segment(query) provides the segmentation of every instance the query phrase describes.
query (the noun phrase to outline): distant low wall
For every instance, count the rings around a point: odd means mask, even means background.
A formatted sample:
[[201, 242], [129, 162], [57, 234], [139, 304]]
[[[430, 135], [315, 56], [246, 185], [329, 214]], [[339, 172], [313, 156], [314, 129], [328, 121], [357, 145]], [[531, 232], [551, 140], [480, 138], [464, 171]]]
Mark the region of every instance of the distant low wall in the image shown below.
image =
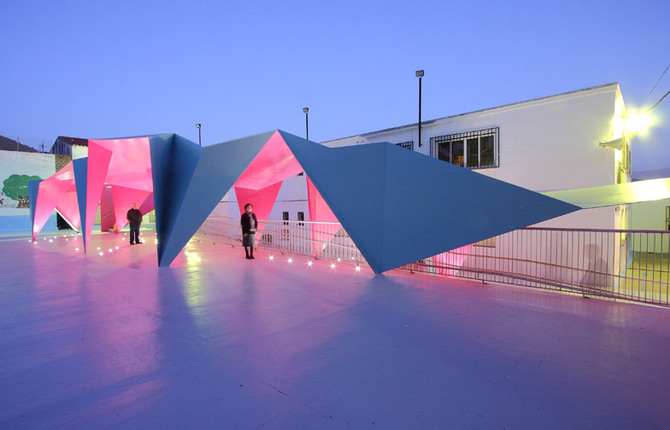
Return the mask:
[[[58, 157], [53, 154], [34, 153], [11, 151], [0, 151], [0, 233], [18, 233], [25, 232], [26, 236], [30, 238], [31, 230], [31, 225], [27, 186], [27, 181], [35, 179], [45, 179], [57, 172]], [[57, 231], [57, 216], [54, 212], [45, 225], [43, 232]]]
[[[30, 237], [31, 231], [30, 209], [5, 208], [0, 209], [0, 234], [5, 233], [14, 233], [25, 232], [26, 237]], [[43, 232], [52, 232], [57, 230], [56, 214], [54, 213], [49, 218], [42, 231]]]

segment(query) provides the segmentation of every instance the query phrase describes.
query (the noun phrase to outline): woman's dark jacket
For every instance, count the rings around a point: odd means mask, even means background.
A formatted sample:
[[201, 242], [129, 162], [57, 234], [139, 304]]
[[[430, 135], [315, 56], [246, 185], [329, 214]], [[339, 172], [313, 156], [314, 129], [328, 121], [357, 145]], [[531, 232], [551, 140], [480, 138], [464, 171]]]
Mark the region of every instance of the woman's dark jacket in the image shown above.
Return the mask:
[[242, 230], [243, 234], [252, 234], [251, 230], [252, 228], [256, 229], [258, 224], [256, 216], [253, 212], [252, 214], [253, 222], [253, 227], [251, 224], [250, 219], [246, 212], [242, 214], [241, 218], [241, 222]]

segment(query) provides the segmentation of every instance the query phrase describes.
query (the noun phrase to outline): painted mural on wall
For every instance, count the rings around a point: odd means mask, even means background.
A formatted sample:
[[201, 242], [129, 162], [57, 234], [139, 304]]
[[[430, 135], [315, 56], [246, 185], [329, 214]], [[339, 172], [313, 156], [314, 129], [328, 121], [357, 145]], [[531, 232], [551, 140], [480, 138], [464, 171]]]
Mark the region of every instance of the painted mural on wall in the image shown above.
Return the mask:
[[14, 151], [0, 151], [0, 216], [17, 216], [19, 213], [28, 216], [28, 211], [16, 211], [11, 209], [29, 209], [28, 185], [28, 181], [46, 178], [54, 174], [56, 170], [55, 159], [54, 154], [30, 153]]
[[3, 181], [3, 186], [0, 192], [0, 207], [19, 208], [29, 208], [28, 187], [28, 181], [33, 180], [39, 180], [43, 179], [36, 175], [24, 175], [12, 174]]

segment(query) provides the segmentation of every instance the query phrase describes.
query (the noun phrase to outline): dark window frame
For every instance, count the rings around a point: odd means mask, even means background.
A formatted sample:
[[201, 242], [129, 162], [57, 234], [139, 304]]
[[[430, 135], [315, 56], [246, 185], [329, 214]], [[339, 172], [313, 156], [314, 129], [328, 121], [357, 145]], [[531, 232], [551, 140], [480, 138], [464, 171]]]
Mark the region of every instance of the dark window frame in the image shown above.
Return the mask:
[[412, 139], [411, 141], [407, 141], [403, 142], [395, 143], [395, 145], [403, 148], [408, 149], [412, 151], [414, 150], [414, 142]]
[[[466, 132], [433, 137], [430, 140], [431, 157], [440, 159], [444, 161], [470, 169], [475, 169], [496, 168], [500, 166], [499, 153], [499, 127], [493, 127], [489, 128], [481, 129]], [[493, 138], [493, 163], [482, 165], [482, 145], [483, 139]], [[472, 149], [475, 141], [477, 148], [476, 154]], [[458, 148], [455, 152], [454, 148]]]

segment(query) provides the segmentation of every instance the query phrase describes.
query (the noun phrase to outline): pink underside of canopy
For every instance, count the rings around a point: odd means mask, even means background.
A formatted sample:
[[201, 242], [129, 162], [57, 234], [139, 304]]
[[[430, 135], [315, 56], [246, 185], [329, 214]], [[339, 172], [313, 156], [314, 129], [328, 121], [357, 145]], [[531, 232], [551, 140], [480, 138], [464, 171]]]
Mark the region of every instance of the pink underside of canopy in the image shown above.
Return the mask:
[[114, 216], [116, 224], [116, 230], [117, 234], [122, 228], [128, 224], [127, 217], [127, 211], [131, 208], [133, 203], [137, 204], [138, 208], [142, 213], [144, 215], [154, 209], [153, 193], [149, 191], [123, 187], [121, 186], [112, 186], [111, 191], [112, 191], [114, 210]]
[[241, 215], [245, 211], [244, 207], [247, 203], [251, 203], [253, 206], [253, 210], [258, 219], [268, 219], [277, 196], [282, 184], [282, 181], [259, 190], [250, 189], [234, 186], [235, 192], [238, 202], [239, 209]]
[[[282, 184], [282, 181], [259, 190], [248, 189], [235, 186], [234, 188], [238, 203], [238, 206], [241, 214], [245, 212], [244, 206], [248, 203], [253, 204], [253, 211], [256, 215], [258, 220], [267, 220], [269, 217]], [[259, 233], [263, 229], [264, 225], [259, 225], [258, 228]]]
[[60, 214], [74, 229], [79, 230], [81, 229], [81, 223], [75, 183], [72, 180], [67, 186], [65, 191], [61, 196], [57, 205], [56, 204], [56, 209]]
[[85, 221], [83, 234], [84, 248], [88, 249], [91, 234], [97, 211], [105, 184], [111, 158], [112, 158], [112, 152], [95, 141], [89, 140], [88, 150], [87, 171], [87, 180], [85, 216]]
[[[121, 203], [117, 203], [114, 194], [112, 200], [114, 218], [126, 224], [125, 213], [130, 207], [125, 201], [127, 193], [135, 196], [128, 198], [137, 200], [138, 206], [144, 203], [147, 197], [153, 193], [153, 185], [151, 172], [150, 146], [148, 137], [102, 140], [89, 140], [86, 217], [86, 230], [84, 234], [85, 243], [88, 244], [98, 206], [104, 189], [106, 185], [112, 185], [112, 189], [116, 186], [127, 189], [132, 189], [134, 193], [122, 192]], [[118, 216], [123, 211], [123, 217]], [[153, 200], [151, 204], [153, 210]]]
[[260, 190], [282, 181], [303, 171], [300, 165], [284, 141], [279, 132], [275, 132], [243, 173], [234, 184], [237, 187], [254, 190]]
[[37, 199], [35, 205], [35, 214], [32, 238], [35, 239], [55, 209], [76, 228], [80, 227], [79, 221], [78, 207], [74, 182], [74, 175], [72, 161], [57, 173], [40, 183]]
[[[307, 177], [307, 188], [309, 216], [311, 222], [335, 223], [339, 223], [339, 221], [316, 188], [311, 180]], [[313, 253], [316, 255], [320, 254], [340, 228], [340, 224], [319, 224], [317, 225], [311, 224], [311, 229], [313, 244]]]
[[145, 215], [155, 209], [154, 194], [152, 191], [151, 193], [147, 194], [145, 200], [141, 203], [139, 203], [139, 198], [138, 201], [138, 209], [143, 213], [141, 214]]
[[114, 209], [112, 197], [112, 191], [110, 187], [105, 187], [102, 192], [100, 202], [101, 224], [101, 231], [104, 232], [108, 231], [114, 228], [115, 222]]

